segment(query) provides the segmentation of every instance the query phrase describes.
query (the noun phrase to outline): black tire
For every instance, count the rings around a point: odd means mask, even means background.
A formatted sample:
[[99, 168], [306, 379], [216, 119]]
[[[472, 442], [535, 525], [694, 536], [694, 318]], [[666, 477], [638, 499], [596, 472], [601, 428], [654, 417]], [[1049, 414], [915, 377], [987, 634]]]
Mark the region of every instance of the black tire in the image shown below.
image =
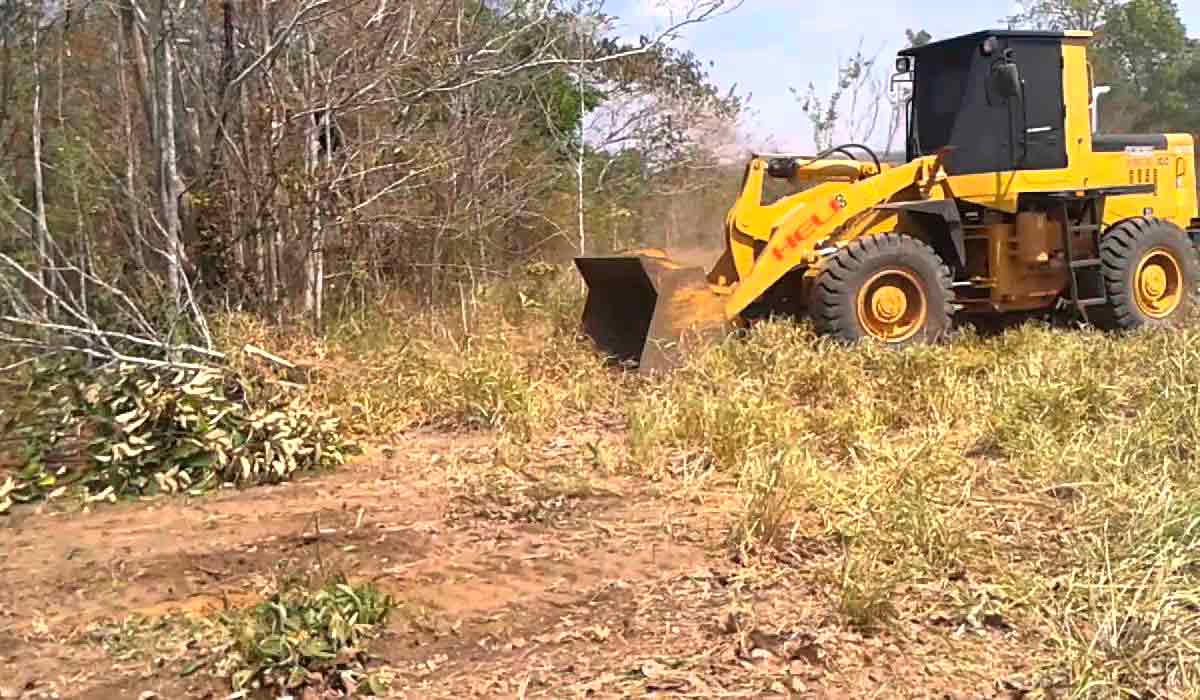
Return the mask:
[[[818, 333], [851, 343], [867, 340], [874, 340], [897, 346], [936, 341], [950, 330], [954, 311], [950, 271], [934, 250], [924, 242], [905, 234], [889, 233], [856, 239], [829, 258], [816, 278], [811, 301], [813, 322]], [[893, 289], [918, 290], [923, 297], [923, 317], [908, 321], [900, 318], [900, 332], [891, 338], [867, 327], [873, 321], [887, 320], [865, 310], [867, 300], [875, 300], [879, 288], [866, 289], [877, 281], [890, 279], [899, 283], [901, 287], [890, 285]], [[906, 293], [905, 313], [914, 306], [906, 302], [914, 297]]]
[[[1151, 217], [1139, 217], [1122, 221], [1107, 230], [1101, 239], [1100, 254], [1103, 282], [1109, 302], [1096, 308], [1090, 315], [1094, 324], [1105, 330], [1132, 330], [1144, 326], [1157, 327], [1174, 325], [1188, 316], [1195, 301], [1195, 291], [1200, 279], [1200, 262], [1196, 249], [1184, 231], [1171, 222]], [[1178, 297], [1173, 303], [1164, 302], [1156, 307], [1152, 297], [1139, 290], [1139, 268], [1157, 263], [1165, 275], [1169, 295], [1172, 284], [1177, 287]], [[1174, 270], [1169, 262], [1168, 258], [1175, 261]]]

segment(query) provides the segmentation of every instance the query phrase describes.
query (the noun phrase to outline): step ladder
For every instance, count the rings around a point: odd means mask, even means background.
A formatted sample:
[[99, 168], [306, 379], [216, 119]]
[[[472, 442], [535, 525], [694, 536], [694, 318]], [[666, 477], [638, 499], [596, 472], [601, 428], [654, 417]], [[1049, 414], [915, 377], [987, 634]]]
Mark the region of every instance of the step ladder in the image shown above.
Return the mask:
[[[1102, 261], [1099, 256], [1102, 227], [1102, 215], [1103, 197], [1083, 197], [1083, 210], [1076, 221], [1070, 214], [1069, 201], [1061, 201], [1061, 213], [1066, 224], [1064, 236], [1064, 253], [1069, 275], [1071, 298], [1069, 303], [1081, 316], [1085, 323], [1089, 322], [1087, 308], [1108, 304], [1109, 300], [1103, 278]], [[1097, 257], [1075, 259], [1074, 236], [1080, 233], [1090, 234]]]

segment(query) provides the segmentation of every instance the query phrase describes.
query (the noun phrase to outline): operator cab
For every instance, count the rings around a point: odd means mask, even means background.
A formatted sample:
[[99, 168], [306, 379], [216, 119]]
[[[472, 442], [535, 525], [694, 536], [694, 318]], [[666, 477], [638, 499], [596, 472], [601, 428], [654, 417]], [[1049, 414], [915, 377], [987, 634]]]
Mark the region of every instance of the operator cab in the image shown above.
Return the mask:
[[1058, 32], [1013, 31], [989, 31], [966, 35], [903, 50], [897, 55], [897, 70], [913, 86], [908, 106], [907, 160], [936, 154], [946, 147], [954, 147], [945, 157], [944, 166], [951, 176], [1017, 170], [1061, 169], [1067, 167], [1066, 108], [1064, 103], [1062, 44], [1065, 34]]

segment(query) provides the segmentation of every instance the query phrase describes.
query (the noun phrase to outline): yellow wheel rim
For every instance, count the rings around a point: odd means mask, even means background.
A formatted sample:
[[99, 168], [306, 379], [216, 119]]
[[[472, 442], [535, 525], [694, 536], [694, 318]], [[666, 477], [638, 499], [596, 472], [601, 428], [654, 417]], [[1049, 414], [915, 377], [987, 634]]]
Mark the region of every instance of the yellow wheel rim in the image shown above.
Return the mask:
[[1165, 248], [1155, 248], [1144, 255], [1138, 264], [1133, 281], [1134, 300], [1141, 312], [1150, 318], [1159, 319], [1167, 317], [1179, 307], [1182, 297], [1182, 277], [1181, 266], [1173, 253]]
[[888, 343], [898, 343], [908, 340], [918, 333], [925, 324], [927, 317], [927, 300], [923, 287], [914, 275], [905, 270], [890, 269], [877, 272], [862, 287], [858, 295], [857, 306], [858, 319], [864, 331], [874, 339]]

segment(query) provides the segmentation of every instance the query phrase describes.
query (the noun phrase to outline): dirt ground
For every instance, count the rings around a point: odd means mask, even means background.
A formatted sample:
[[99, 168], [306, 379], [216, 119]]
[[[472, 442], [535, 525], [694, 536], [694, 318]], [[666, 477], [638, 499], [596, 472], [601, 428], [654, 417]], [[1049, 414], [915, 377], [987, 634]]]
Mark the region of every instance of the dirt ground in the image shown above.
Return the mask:
[[1007, 628], [965, 632], [923, 611], [923, 592], [914, 588], [901, 597], [899, 622], [877, 633], [859, 633], [838, 617], [828, 582], [816, 574], [838, 552], [820, 543], [790, 549], [768, 563], [739, 563], [727, 543], [730, 495], [635, 479], [595, 455], [589, 444], [604, 444], [604, 433], [574, 435], [537, 446], [535, 459], [514, 469], [499, 467], [491, 436], [412, 435], [393, 451], [372, 453], [336, 473], [279, 486], [209, 496], [102, 505], [91, 509], [20, 508], [0, 524], [0, 693], [3, 698], [227, 698], [229, 686], [194, 667], [204, 655], [196, 640], [164, 633], [150, 647], [122, 644], [125, 621], [253, 603], [275, 573], [317, 562], [375, 582], [403, 604], [371, 651], [375, 665], [393, 669], [392, 696], [404, 698], [789, 697], [1019, 698], [1022, 675], [1030, 671], [1029, 641]]

